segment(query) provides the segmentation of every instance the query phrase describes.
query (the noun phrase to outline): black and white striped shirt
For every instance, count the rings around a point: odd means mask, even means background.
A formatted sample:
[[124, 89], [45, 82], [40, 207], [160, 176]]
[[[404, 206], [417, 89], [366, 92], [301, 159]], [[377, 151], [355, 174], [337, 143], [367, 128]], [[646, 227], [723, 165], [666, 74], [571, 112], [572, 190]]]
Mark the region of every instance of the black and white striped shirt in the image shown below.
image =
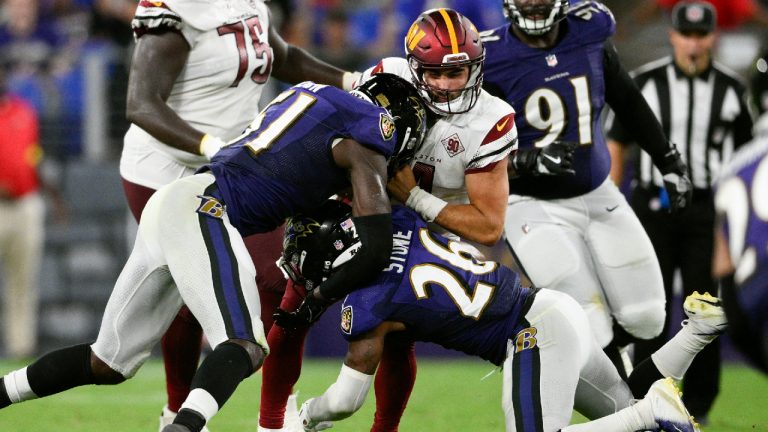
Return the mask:
[[[721, 168], [729, 159], [736, 148], [751, 139], [752, 121], [746, 102], [746, 88], [733, 72], [716, 62], [705, 72], [695, 77], [688, 77], [676, 65], [671, 56], [644, 65], [633, 72], [634, 78], [647, 102], [659, 120], [668, 139], [676, 145], [688, 167], [690, 178], [695, 189], [710, 189]], [[642, 151], [634, 171], [640, 186], [663, 186], [661, 175], [653, 165], [650, 156]], [[609, 134], [610, 138], [623, 143], [631, 143], [633, 139], [618, 122], [613, 122]]]

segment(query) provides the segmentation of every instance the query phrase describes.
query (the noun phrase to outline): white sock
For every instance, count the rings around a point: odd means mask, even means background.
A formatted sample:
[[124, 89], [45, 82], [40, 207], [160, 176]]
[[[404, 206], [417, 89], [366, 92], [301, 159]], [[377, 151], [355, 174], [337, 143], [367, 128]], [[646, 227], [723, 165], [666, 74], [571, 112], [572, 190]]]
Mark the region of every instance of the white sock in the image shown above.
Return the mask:
[[27, 367], [9, 373], [3, 377], [3, 381], [5, 388], [7, 394], [12, 403], [17, 403], [33, 399], [37, 399], [38, 397], [32, 390], [29, 384], [27, 376]]
[[[648, 428], [655, 428], [656, 424], [652, 414], [649, 409], [645, 411], [643, 406], [637, 407], [643, 401], [640, 401], [636, 404], [625, 408], [613, 414], [585, 423], [568, 426], [562, 429], [561, 432], [603, 432], [607, 431], [618, 432], [632, 432]], [[647, 417], [650, 412], [650, 424]], [[643, 412], [648, 410], [648, 413]]]
[[189, 394], [180, 409], [190, 409], [202, 415], [205, 419], [206, 423], [218, 412], [219, 407], [212, 395], [202, 388], [194, 388]]
[[663, 376], [672, 378], [676, 380], [681, 380], [691, 364], [695, 356], [708, 344], [717, 336], [701, 336], [693, 334], [691, 326], [683, 326], [677, 334], [663, 345], [661, 348], [651, 355], [652, 360]]

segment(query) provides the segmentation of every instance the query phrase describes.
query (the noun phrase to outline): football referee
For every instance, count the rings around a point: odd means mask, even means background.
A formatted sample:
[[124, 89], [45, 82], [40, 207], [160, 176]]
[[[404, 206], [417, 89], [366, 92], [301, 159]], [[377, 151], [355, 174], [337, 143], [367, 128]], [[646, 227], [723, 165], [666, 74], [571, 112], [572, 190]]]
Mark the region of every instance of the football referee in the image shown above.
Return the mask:
[[[672, 293], [674, 272], [679, 269], [682, 279], [684, 297], [695, 291], [708, 291], [715, 296], [717, 288], [711, 277], [714, 207], [711, 187], [720, 169], [736, 148], [752, 138], [752, 121], [746, 105], [746, 88], [734, 75], [712, 60], [712, 49], [715, 42], [716, 12], [710, 3], [698, 1], [688, 2], [677, 3], [672, 12], [672, 27], [668, 33], [674, 55], [645, 65], [633, 73], [635, 80], [662, 125], [666, 135], [677, 147], [687, 164], [694, 191], [691, 204], [682, 211], [673, 214], [668, 211], [669, 205], [661, 174], [653, 167], [650, 156], [642, 152], [635, 160], [631, 205], [651, 238], [661, 267], [667, 298], [667, 317], [664, 330], [659, 338], [635, 343], [635, 359], [646, 358], [666, 341], [673, 312]], [[684, 400], [692, 415], [705, 424], [708, 413], [719, 390], [720, 366], [720, 348], [717, 339], [697, 356], [687, 374], [683, 386]], [[620, 185], [624, 156], [631, 139], [619, 123], [615, 123], [610, 127], [609, 140], [613, 163], [612, 178]]]

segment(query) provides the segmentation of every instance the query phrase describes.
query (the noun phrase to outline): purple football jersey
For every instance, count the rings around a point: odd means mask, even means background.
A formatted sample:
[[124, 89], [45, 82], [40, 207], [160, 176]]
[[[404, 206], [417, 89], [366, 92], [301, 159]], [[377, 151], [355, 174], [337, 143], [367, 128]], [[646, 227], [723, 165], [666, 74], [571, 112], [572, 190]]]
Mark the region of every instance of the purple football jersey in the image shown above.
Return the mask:
[[347, 172], [335, 164], [332, 154], [332, 146], [337, 139], [350, 138], [388, 157], [392, 154], [397, 141], [393, 121], [386, 110], [337, 88], [306, 82], [291, 88], [277, 97], [256, 119], [242, 136], [220, 150], [207, 167], [215, 175], [217, 191], [212, 194], [224, 201], [231, 223], [244, 235], [270, 231], [281, 225], [288, 216], [317, 207], [332, 195], [349, 186]]
[[573, 5], [561, 26], [562, 36], [558, 44], [550, 49], [532, 48], [521, 42], [512, 32], [509, 24], [483, 33], [483, 40], [486, 50], [484, 84], [491, 93], [502, 96], [516, 111], [515, 121], [518, 129], [520, 149], [546, 146], [555, 141], [579, 142], [579, 147], [575, 152], [573, 164], [576, 174], [563, 176], [525, 176], [510, 180], [510, 193], [546, 199], [572, 197], [582, 195], [596, 188], [606, 179], [610, 169], [610, 159], [600, 121], [601, 113], [605, 104], [604, 55], [604, 43], [615, 32], [615, 22], [609, 10], [602, 4], [590, 0]]
[[507, 341], [528, 325], [523, 317], [533, 299], [533, 291], [520, 285], [519, 275], [495, 262], [474, 260], [460, 245], [428, 230], [427, 225], [412, 209], [396, 205], [393, 209], [393, 248], [389, 265], [374, 283], [347, 296], [342, 306], [340, 328], [346, 339], [352, 339], [374, 328], [384, 321], [396, 321], [406, 324], [409, 334], [417, 340], [427, 341], [483, 358], [499, 365], [505, 360]]
[[735, 280], [738, 287], [738, 302], [741, 309], [754, 326], [768, 330], [768, 261], [768, 140], [764, 135], [762, 140], [758, 140], [742, 147], [728, 164], [716, 186], [716, 208], [723, 217], [723, 228], [728, 243], [732, 261], [736, 269]]

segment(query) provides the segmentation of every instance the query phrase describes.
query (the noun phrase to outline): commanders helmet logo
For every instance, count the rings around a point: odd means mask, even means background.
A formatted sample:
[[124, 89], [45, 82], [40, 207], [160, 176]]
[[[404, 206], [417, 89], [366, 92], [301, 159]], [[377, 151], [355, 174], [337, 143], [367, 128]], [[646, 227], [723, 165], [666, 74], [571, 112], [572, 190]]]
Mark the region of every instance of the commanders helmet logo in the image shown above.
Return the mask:
[[341, 314], [341, 319], [340, 326], [342, 331], [346, 334], [351, 334], [353, 319], [353, 313], [352, 306], [347, 306], [342, 309]]
[[380, 127], [382, 138], [386, 141], [391, 140], [394, 135], [395, 131], [395, 125], [394, 121], [390, 115], [386, 113], [380, 113]]

